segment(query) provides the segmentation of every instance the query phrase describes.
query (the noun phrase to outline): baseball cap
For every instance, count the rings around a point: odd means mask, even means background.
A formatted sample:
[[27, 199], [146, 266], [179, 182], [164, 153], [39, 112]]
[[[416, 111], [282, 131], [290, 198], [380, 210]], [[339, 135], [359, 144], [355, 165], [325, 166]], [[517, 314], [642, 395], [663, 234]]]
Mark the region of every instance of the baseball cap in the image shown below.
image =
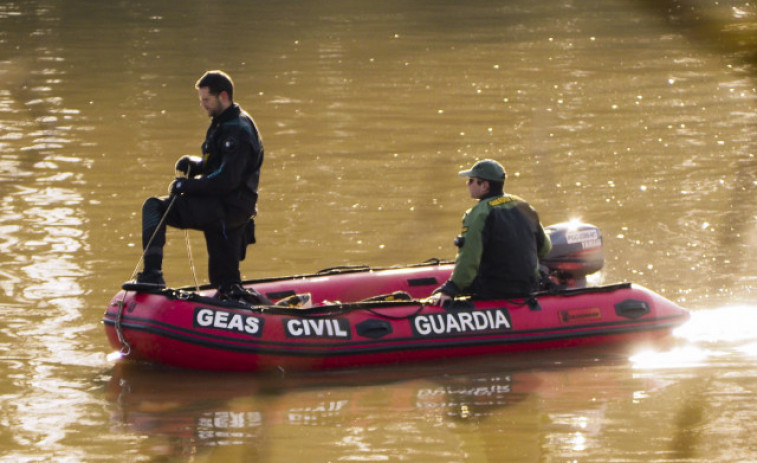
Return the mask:
[[464, 170], [459, 172], [459, 177], [474, 177], [489, 181], [500, 182], [504, 182], [506, 175], [504, 167], [496, 161], [487, 159], [476, 162], [470, 170]]

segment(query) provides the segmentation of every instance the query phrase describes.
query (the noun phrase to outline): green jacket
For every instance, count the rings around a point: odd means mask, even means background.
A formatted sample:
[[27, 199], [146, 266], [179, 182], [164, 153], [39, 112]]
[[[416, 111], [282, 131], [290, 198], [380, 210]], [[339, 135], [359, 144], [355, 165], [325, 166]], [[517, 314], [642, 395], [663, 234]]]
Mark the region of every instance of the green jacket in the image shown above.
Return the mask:
[[482, 199], [476, 206], [466, 211], [463, 220], [462, 232], [455, 241], [459, 248], [453, 273], [449, 281], [442, 286], [441, 291], [453, 296], [463, 293], [470, 294], [483, 299], [489, 299], [527, 294], [535, 289], [538, 275], [539, 259], [547, 254], [551, 248], [551, 243], [542, 226], [535, 210], [525, 201], [517, 196], [505, 194]]

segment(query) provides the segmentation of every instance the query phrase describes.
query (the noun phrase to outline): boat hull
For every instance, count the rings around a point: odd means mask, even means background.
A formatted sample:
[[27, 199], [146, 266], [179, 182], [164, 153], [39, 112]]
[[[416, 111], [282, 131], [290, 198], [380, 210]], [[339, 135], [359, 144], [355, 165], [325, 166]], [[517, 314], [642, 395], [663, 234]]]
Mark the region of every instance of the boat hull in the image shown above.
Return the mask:
[[[167, 290], [154, 292], [122, 291], [113, 298], [104, 316], [105, 331], [111, 345], [125, 352], [128, 359], [192, 369], [235, 371], [294, 370], [319, 370], [360, 367], [405, 362], [424, 362], [463, 357], [506, 354], [525, 351], [654, 341], [670, 334], [671, 330], [688, 319], [688, 312], [660, 295], [638, 285], [625, 284], [605, 287], [537, 294], [525, 299], [502, 301], [463, 301], [447, 309], [422, 303], [418, 298], [426, 296], [452, 271], [450, 265], [432, 265], [413, 268], [363, 271], [269, 280], [255, 283], [255, 288], [268, 296], [307, 292], [317, 301], [331, 301], [310, 309], [247, 307], [237, 304], [224, 304], [211, 298], [181, 290]], [[377, 301], [341, 302], [349, 297], [358, 300], [368, 296], [402, 290], [415, 299], [394, 301], [392, 297]]]

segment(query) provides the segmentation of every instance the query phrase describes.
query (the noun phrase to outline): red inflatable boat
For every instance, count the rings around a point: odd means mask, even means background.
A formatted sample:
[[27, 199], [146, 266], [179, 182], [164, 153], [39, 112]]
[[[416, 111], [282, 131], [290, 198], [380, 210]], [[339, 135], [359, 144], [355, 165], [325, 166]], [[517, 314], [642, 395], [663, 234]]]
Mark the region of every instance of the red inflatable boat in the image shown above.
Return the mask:
[[[484, 301], [458, 300], [447, 308], [427, 304], [423, 299], [450, 277], [452, 263], [436, 262], [393, 268], [332, 268], [314, 274], [253, 281], [245, 283], [278, 304], [264, 306], [214, 299], [211, 290], [153, 289], [128, 284], [112, 299], [103, 318], [108, 341], [128, 359], [194, 369], [239, 371], [284, 370], [318, 370], [485, 355], [576, 346], [648, 341], [666, 336], [689, 317], [688, 312], [672, 302], [640, 286], [627, 283], [597, 287], [583, 287], [584, 275], [601, 268], [601, 236], [596, 228], [582, 224], [578, 230], [564, 225], [548, 228], [556, 248], [545, 261], [556, 285], [521, 299]], [[309, 299], [307, 307], [290, 307], [291, 302]]]

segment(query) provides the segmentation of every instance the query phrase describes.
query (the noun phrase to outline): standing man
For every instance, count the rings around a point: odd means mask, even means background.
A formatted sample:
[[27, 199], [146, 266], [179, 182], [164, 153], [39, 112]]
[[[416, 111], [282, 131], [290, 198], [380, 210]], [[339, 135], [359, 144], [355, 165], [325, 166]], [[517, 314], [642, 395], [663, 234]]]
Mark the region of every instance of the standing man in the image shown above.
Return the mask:
[[456, 296], [466, 294], [479, 299], [500, 299], [526, 296], [535, 289], [538, 281], [538, 259], [546, 255], [551, 249], [550, 239], [545, 233], [535, 210], [525, 201], [517, 196], [505, 194], [503, 190], [506, 174], [502, 164], [489, 159], [476, 162], [471, 169], [459, 172], [460, 177], [467, 177], [467, 185], [471, 197], [480, 201], [477, 205], [467, 211], [463, 218], [462, 232], [454, 242], [459, 248], [453, 272], [449, 280], [434, 292], [432, 303], [442, 305]]
[[[142, 213], [142, 241], [144, 252], [144, 270], [137, 276], [137, 283], [165, 287], [162, 271], [163, 250], [166, 234], [165, 224], [181, 229], [196, 229], [204, 232], [209, 257], [208, 268], [210, 283], [218, 289], [217, 297], [224, 299], [237, 299], [249, 295], [242, 289], [239, 262], [244, 258], [247, 245], [255, 242], [253, 220], [257, 211], [259, 177], [264, 155], [263, 143], [255, 122], [233, 99], [233, 82], [225, 72], [207, 71], [196, 83], [201, 106], [212, 119], [203, 144], [201, 157], [182, 156], [176, 164], [176, 170], [187, 176], [173, 180], [169, 188], [170, 197], [151, 197], [144, 202]], [[165, 222], [161, 226], [161, 220], [165, 214]]]

